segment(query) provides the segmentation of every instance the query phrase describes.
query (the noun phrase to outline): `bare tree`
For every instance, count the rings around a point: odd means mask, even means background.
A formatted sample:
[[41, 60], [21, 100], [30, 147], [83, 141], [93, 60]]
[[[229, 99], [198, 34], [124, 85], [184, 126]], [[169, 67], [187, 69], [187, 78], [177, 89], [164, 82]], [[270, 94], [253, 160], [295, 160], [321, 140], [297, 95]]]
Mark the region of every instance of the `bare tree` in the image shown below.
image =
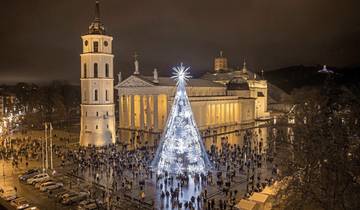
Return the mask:
[[285, 127], [276, 127], [278, 131], [272, 140], [276, 142], [277, 148], [277, 153], [276, 160], [279, 164], [280, 172], [280, 179], [287, 178], [288, 182], [285, 188], [280, 191], [276, 200], [279, 208], [284, 209], [322, 209], [326, 210], [347, 209], [360, 209], [360, 142], [359, 135], [360, 131], [359, 112], [360, 107], [359, 98], [347, 89], [343, 87], [338, 87], [333, 82], [332, 78], [328, 78], [324, 85], [319, 89], [304, 88], [292, 93], [295, 99], [296, 107], [291, 117], [293, 118], [295, 123]]

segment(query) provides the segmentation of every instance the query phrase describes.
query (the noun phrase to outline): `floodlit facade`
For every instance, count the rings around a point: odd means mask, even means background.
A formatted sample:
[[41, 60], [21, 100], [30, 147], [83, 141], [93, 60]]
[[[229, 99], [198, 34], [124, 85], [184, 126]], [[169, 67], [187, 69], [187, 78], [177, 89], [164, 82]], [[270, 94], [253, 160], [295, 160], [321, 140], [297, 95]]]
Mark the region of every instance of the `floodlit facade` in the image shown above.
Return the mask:
[[96, 13], [95, 20], [89, 25], [89, 33], [81, 37], [83, 42], [83, 51], [81, 55], [81, 117], [80, 140], [80, 145], [83, 146], [93, 145], [98, 146], [103, 146], [115, 143], [116, 136], [115, 133], [115, 118], [113, 78], [113, 65], [112, 42], [113, 38], [109, 35], [105, 35], [105, 29], [100, 20], [99, 1], [96, 1]]
[[[242, 70], [239, 72], [227, 69], [225, 74], [232, 72], [231, 78], [220, 78], [222, 69], [217, 69], [216, 62], [214, 72], [199, 79], [191, 79], [186, 87], [186, 91], [188, 95], [197, 125], [200, 131], [208, 128], [234, 125], [242, 127], [253, 124], [258, 120], [268, 119], [271, 116], [267, 110], [267, 82], [258, 78], [248, 71]], [[153, 76], [144, 76], [139, 69], [135, 69], [134, 74], [124, 80], [119, 82], [116, 87], [119, 95], [119, 127], [120, 131], [138, 131], [154, 133], [161, 133], [166, 123], [167, 117], [174, 99], [176, 88], [176, 83], [169, 77], [159, 77], [155, 69]], [[137, 59], [136, 62], [135, 68], [139, 68]]]

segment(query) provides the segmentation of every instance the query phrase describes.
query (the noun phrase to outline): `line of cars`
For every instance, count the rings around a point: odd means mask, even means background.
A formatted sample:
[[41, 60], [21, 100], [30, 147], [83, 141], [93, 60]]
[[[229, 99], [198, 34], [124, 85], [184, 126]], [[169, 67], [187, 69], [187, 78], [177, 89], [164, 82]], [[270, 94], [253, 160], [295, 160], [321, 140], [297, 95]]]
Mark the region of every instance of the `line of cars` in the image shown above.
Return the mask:
[[34, 185], [35, 189], [38, 189], [39, 191], [47, 193], [48, 197], [56, 199], [60, 203], [64, 205], [77, 205], [77, 209], [82, 210], [89, 210], [102, 209], [102, 203], [97, 201], [90, 199], [89, 200], [90, 192], [81, 191], [79, 192], [66, 190], [61, 182], [58, 182], [52, 178], [46, 173], [42, 173], [37, 169], [31, 169], [19, 176], [20, 180], [30, 185]]
[[18, 195], [16, 188], [12, 187], [1, 187], [0, 190], [0, 197], [6, 201], [10, 202], [10, 205], [14, 207], [15, 209], [24, 210], [22, 209], [29, 210], [39, 210], [39, 208], [30, 204], [25, 198]]
[[46, 173], [40, 173], [40, 171], [36, 169], [30, 169], [30, 170], [24, 173], [23, 175], [19, 176], [19, 179], [23, 181], [26, 181], [27, 184], [34, 185], [35, 189], [37, 189], [41, 191], [41, 192], [45, 192], [51, 190], [60, 189], [58, 188], [63, 188], [63, 183], [59, 182], [57, 182], [53, 179]]

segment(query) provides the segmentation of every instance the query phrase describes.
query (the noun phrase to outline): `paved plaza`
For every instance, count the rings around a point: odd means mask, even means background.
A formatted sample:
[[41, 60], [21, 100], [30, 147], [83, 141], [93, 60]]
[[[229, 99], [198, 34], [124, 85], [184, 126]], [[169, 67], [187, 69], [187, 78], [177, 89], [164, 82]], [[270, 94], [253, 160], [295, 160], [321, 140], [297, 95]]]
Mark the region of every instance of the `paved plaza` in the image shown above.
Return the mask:
[[[88, 191], [91, 197], [101, 200], [104, 204], [104, 208], [119, 209], [228, 209], [252, 191], [257, 191], [260, 184], [269, 182], [273, 175], [274, 165], [267, 160], [267, 156], [264, 148], [258, 148], [259, 144], [254, 140], [254, 130], [247, 132], [247, 143], [242, 142], [236, 146], [225, 143], [233, 140], [228, 140], [223, 136], [218, 136], [221, 146], [208, 153], [211, 159], [216, 165], [209, 175], [183, 177], [157, 176], [149, 170], [148, 166], [154, 155], [154, 148], [126, 150], [120, 145], [101, 149], [89, 148], [79, 148], [76, 143], [76, 138], [68, 140], [56, 131], [54, 136], [54, 164], [55, 174], [50, 170], [56, 180], [63, 182], [66, 189]], [[46, 194], [34, 191], [31, 186], [19, 182], [17, 176], [27, 169], [32, 168], [42, 168], [41, 147], [38, 147], [41, 142], [37, 140], [42, 136], [34, 135], [24, 142], [18, 141], [13, 141], [13, 148], [17, 158], [17, 164], [14, 165], [12, 160], [2, 160], [5, 175], [1, 186], [16, 186], [20, 193], [30, 201], [43, 209], [69, 209], [59, 203], [55, 202]], [[21, 148], [27, 148], [28, 154], [38, 154], [31, 158], [25, 159], [21, 152], [16, 153]], [[239, 135], [240, 137], [244, 139], [244, 135]]]

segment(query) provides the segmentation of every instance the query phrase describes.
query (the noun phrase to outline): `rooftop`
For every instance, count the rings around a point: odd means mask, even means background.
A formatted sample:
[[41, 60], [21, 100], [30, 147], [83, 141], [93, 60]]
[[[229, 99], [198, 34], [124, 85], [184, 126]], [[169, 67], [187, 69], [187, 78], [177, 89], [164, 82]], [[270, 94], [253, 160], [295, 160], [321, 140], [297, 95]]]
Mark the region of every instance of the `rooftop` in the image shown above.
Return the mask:
[[[204, 79], [195, 79], [191, 78], [187, 83], [187, 87], [225, 87], [224, 85], [214, 82]], [[146, 81], [158, 86], [176, 86], [176, 81], [175, 81], [169, 77], [158, 77], [158, 83], [154, 83], [153, 80], [153, 76], [145, 76], [139, 75], [141, 76], [136, 76]]]

